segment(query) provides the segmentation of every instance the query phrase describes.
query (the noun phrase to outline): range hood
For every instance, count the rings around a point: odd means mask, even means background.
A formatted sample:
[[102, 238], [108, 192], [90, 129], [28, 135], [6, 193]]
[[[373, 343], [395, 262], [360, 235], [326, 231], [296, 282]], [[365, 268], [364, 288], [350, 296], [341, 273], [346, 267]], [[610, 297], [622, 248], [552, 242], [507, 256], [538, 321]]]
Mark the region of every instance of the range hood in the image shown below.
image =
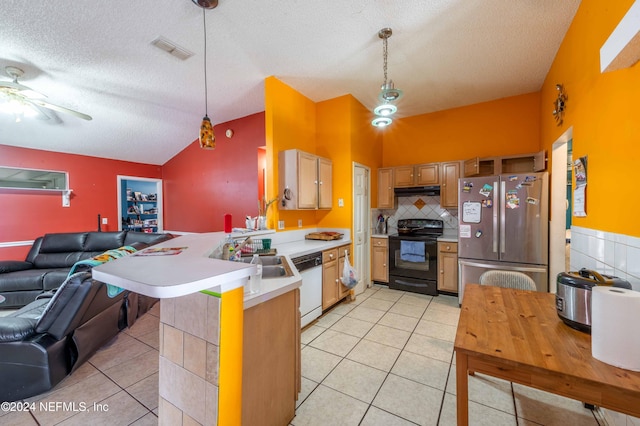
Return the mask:
[[394, 188], [395, 195], [400, 196], [422, 195], [427, 196], [440, 196], [440, 186], [419, 186], [417, 187], [408, 187]]

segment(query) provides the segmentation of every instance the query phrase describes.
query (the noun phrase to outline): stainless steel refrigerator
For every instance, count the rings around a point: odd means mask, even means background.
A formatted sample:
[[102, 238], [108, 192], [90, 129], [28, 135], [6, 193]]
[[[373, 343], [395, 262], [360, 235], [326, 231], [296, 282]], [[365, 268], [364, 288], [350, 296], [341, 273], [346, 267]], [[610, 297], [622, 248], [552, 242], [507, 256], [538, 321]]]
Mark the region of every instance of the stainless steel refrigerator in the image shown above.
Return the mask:
[[478, 283], [483, 272], [493, 269], [519, 271], [531, 276], [536, 283], [537, 291], [548, 292], [548, 173], [538, 173], [506, 174], [493, 176], [469, 178], [459, 178], [459, 229], [458, 246], [459, 268], [459, 298], [460, 304], [464, 296], [464, 286], [468, 283]]

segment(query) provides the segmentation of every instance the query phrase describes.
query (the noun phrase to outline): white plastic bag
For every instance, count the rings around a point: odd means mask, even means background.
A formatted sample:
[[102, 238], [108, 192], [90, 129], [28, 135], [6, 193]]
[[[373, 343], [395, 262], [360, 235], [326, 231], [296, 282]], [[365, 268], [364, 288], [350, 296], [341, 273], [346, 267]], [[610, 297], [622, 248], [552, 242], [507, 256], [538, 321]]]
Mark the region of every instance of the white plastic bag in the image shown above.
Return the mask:
[[345, 250], [345, 258], [343, 271], [341, 279], [342, 284], [346, 286], [346, 287], [350, 289], [354, 287], [358, 283], [357, 273], [355, 269], [350, 264], [347, 250]]

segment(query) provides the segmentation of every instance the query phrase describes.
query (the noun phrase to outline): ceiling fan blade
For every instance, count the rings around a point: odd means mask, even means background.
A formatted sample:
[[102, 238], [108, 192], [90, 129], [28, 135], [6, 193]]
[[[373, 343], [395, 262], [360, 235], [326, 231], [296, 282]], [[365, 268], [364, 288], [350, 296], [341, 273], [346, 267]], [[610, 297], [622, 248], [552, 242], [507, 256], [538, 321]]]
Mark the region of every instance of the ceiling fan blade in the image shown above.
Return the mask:
[[19, 83], [16, 82], [0, 81], [0, 90], [3, 90], [24, 96], [31, 99], [38, 99], [45, 98], [45, 95]]
[[73, 110], [57, 105], [37, 99], [26, 99], [30, 102], [37, 106], [47, 108], [56, 111], [70, 114], [82, 119], [87, 120], [92, 120], [92, 117], [86, 114]]

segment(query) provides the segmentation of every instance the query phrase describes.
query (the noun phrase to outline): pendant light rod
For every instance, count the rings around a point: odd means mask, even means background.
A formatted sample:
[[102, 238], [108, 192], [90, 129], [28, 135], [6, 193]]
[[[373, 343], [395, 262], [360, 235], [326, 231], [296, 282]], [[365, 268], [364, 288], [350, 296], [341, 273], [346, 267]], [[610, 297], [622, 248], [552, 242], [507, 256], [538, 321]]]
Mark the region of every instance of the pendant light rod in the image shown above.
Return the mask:
[[384, 78], [384, 82], [383, 86], [386, 87], [387, 83], [387, 66], [388, 60], [387, 62], [388, 52], [388, 39], [392, 34], [392, 28], [382, 28], [378, 33], [379, 38], [383, 39], [383, 64]]
[[206, 18], [206, 10], [203, 6], [203, 18], [204, 40], [204, 74], [205, 96], [205, 116], [208, 116], [208, 97], [207, 74], [207, 53]]

